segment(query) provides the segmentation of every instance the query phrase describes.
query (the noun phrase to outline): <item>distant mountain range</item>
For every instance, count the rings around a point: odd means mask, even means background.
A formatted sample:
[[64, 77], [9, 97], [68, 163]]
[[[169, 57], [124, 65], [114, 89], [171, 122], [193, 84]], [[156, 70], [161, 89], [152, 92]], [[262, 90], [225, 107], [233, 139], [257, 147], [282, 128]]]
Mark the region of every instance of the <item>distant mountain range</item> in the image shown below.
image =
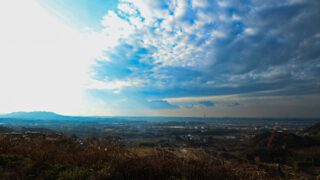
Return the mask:
[[6, 118], [23, 119], [28, 119], [45, 120], [64, 120], [72, 118], [72, 116], [66, 116], [58, 114], [53, 112], [39, 111], [36, 111], [32, 112], [13, 112], [8, 114], [0, 115], [0, 118]]

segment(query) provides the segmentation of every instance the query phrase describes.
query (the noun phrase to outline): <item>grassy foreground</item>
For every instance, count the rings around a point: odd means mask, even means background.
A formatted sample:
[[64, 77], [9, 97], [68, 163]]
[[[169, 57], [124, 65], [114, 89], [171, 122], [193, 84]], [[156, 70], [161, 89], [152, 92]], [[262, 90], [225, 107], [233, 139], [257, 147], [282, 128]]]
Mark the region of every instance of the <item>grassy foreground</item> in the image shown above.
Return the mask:
[[160, 148], [126, 148], [116, 140], [108, 139], [89, 139], [82, 141], [60, 135], [32, 134], [4, 134], [0, 136], [0, 179], [268, 179], [274, 177], [274, 172], [244, 163], [236, 164], [224, 162], [223, 160], [209, 158], [206, 152], [199, 150], [188, 150]]

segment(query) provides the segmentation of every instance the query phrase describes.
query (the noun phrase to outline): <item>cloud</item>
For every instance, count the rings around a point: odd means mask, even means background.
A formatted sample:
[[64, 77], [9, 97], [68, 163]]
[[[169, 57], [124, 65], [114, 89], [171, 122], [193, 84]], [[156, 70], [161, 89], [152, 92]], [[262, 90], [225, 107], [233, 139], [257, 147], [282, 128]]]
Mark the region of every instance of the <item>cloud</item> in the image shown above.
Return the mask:
[[226, 106], [232, 107], [236, 107], [242, 105], [238, 102], [232, 102], [230, 103]]
[[106, 90], [111, 90], [115, 93], [119, 93], [125, 88], [139, 87], [140, 86], [144, 83], [143, 82], [142, 80], [126, 79], [128, 80], [121, 80], [107, 81], [109, 80], [101, 81], [93, 80], [89, 81], [87, 85], [86, 86], [87, 89]]
[[172, 102], [172, 99], [169, 99], [165, 101], [172, 103], [170, 104], [174, 104], [178, 107], [185, 109], [196, 109], [207, 108], [211, 108], [215, 106], [215, 104], [211, 101], [206, 101], [208, 100], [203, 101], [199, 100], [193, 101], [194, 100], [188, 101], [175, 101], [173, 100]]
[[199, 104], [204, 106], [207, 107], [213, 107], [214, 105], [214, 103], [210, 101], [202, 101], [200, 102], [199, 103]]
[[[282, 67], [287, 71], [297, 67], [299, 63], [305, 64], [296, 60], [311, 50], [313, 56], [318, 57], [317, 52], [313, 50], [316, 42], [312, 38], [319, 30], [315, 27], [310, 27], [306, 20], [311, 16], [318, 16], [320, 12], [307, 3], [294, 4], [287, 2], [289, 4], [248, 2], [259, 8], [255, 11], [231, 0], [229, 3], [222, 1], [215, 3], [180, 1], [174, 1], [170, 3], [165, 3], [158, 1], [154, 1], [143, 4], [138, 1], [120, 1], [118, 13], [110, 12], [103, 19], [116, 19], [119, 25], [124, 24], [128, 27], [128, 34], [120, 38], [126, 44], [146, 49], [151, 64], [155, 65], [154, 72], [151, 76], [166, 76], [161, 68], [174, 67], [183, 67], [204, 73], [199, 77], [192, 77], [192, 79], [200, 78], [204, 81], [215, 81], [218, 87], [220, 79], [231, 82], [233, 76], [243, 76], [252, 77], [256, 74], [268, 73], [268, 68], [276, 69]], [[300, 37], [305, 38], [305, 46], [311, 46], [307, 52], [301, 43]], [[300, 34], [305, 28], [310, 40]], [[301, 10], [306, 8], [311, 10], [310, 14]], [[130, 21], [132, 17], [140, 20], [134, 22]], [[286, 35], [288, 31], [292, 32], [290, 38]], [[291, 74], [289, 78], [294, 79], [296, 74]], [[267, 55], [259, 56], [265, 52], [270, 51]], [[113, 32], [108, 27], [105, 32]], [[292, 20], [286, 23], [280, 21]], [[293, 52], [299, 50], [299, 55]], [[147, 23], [145, 19], [149, 19]]]
[[152, 101], [148, 101], [148, 108], [155, 109], [177, 109], [178, 107], [178, 106], [170, 104], [169, 102], [162, 100], [150, 100]]
[[[108, 56], [97, 63], [99, 67], [95, 69], [95, 79], [100, 80], [107, 78], [114, 80], [139, 79], [145, 82], [133, 90], [142, 97], [146, 99], [150, 98], [161, 99], [194, 96], [201, 97], [222, 95], [221, 96], [269, 91], [268, 96], [298, 95], [302, 96], [320, 93], [320, 81], [318, 77], [320, 73], [320, 53], [318, 49], [320, 42], [318, 35], [320, 31], [320, 24], [313, 20], [320, 17], [320, 3], [312, 0], [296, 1], [289, 0], [281, 1], [248, 0], [243, 2], [233, 0], [223, 1], [209, 1], [181, 0], [165, 2], [156, 0], [143, 2], [130, 0], [121, 0], [117, 11], [108, 12], [104, 18], [117, 20], [117, 24], [126, 26], [129, 31], [119, 31], [127, 34], [116, 36], [117, 44], [114, 48], [108, 50]], [[103, 32], [107, 34], [112, 34], [112, 29], [106, 27]], [[238, 103], [234, 103], [234, 107], [238, 107]], [[219, 102], [214, 101], [218, 107]], [[234, 102], [238, 102], [235, 98]]]

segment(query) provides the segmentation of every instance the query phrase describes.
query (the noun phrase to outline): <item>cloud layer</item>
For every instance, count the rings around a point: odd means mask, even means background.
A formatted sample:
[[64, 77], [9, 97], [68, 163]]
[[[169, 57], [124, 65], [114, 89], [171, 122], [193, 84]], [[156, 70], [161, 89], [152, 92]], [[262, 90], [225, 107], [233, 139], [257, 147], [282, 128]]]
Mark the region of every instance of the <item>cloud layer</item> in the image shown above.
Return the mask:
[[[109, 38], [114, 47], [106, 49], [104, 58], [99, 59], [93, 69], [92, 78], [103, 83], [118, 82], [140, 82], [138, 83], [124, 83], [126, 88], [120, 90], [128, 97], [133, 95], [140, 101], [158, 100], [158, 104], [166, 104], [171, 102], [164, 102], [164, 98], [217, 96], [249, 93], [253, 96], [285, 96], [292, 95], [299, 96], [319, 94], [320, 90], [320, 30], [320, 2], [311, 0], [294, 0], [276, 1], [248, 0], [244, 1], [230, 0], [223, 1], [197, 0], [175, 0], [171, 1], [149, 0], [120, 0], [117, 11], [109, 11], [101, 21], [104, 27], [102, 34]], [[181, 105], [180, 108], [193, 107], [195, 102], [205, 107], [216, 107], [205, 100], [196, 100], [188, 105]], [[236, 100], [229, 103], [229, 107], [241, 106]], [[115, 86], [114, 91], [119, 93], [119, 87]]]

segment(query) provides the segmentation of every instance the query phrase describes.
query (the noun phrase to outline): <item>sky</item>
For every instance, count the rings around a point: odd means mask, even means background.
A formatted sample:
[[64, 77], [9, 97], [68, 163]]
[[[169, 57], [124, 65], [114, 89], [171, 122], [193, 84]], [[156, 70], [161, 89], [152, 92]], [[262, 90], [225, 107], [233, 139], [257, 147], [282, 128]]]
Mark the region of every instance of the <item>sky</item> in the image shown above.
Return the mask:
[[19, 111], [50, 111], [70, 115], [135, 116], [193, 116], [232, 117], [320, 117], [320, 20], [320, 1], [314, 0], [184, 0], [89, 0], [8, 0], [0, 2], [0, 49], [0, 113]]

